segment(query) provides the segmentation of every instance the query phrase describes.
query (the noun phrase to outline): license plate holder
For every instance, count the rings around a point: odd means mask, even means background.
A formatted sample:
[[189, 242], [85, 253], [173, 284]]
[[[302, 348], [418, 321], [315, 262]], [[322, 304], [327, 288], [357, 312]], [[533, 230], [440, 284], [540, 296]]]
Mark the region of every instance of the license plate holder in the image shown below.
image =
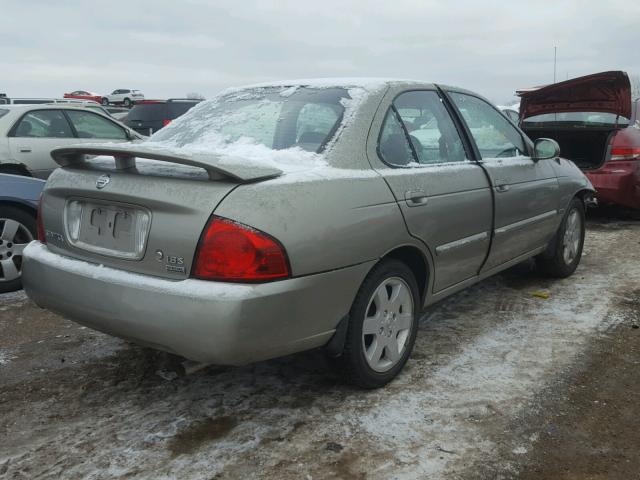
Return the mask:
[[84, 200], [73, 200], [67, 204], [65, 212], [67, 235], [70, 242], [78, 248], [108, 256], [134, 260], [138, 260], [143, 257], [150, 224], [150, 212], [143, 208], [133, 206], [103, 203]]

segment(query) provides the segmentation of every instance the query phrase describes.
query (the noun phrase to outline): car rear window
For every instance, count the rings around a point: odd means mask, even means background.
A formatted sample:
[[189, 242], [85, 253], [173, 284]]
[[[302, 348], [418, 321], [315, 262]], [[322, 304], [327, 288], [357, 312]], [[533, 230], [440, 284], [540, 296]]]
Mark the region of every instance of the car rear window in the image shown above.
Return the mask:
[[167, 104], [169, 119], [174, 119], [184, 114], [190, 109], [198, 103], [196, 102], [168, 102]]
[[145, 103], [135, 105], [129, 112], [127, 116], [127, 120], [140, 121], [161, 121], [167, 118], [166, 112], [168, 111], [165, 103]]
[[238, 142], [247, 144], [262, 145], [270, 149], [279, 150], [297, 147], [307, 151], [319, 153], [333, 136], [344, 115], [344, 101], [350, 98], [347, 88], [273, 87], [240, 90], [199, 104], [183, 116], [155, 134], [150, 141], [168, 142], [178, 147], [189, 146], [207, 146], [216, 145], [223, 146]]
[[526, 118], [523, 123], [525, 127], [547, 126], [551, 125], [572, 126], [582, 127], [589, 126], [605, 126], [624, 125], [629, 125], [629, 119], [611, 113], [597, 112], [561, 112], [559, 113], [550, 113], [533, 116]]
[[52, 99], [15, 99], [14, 101], [13, 99], [13, 104], [43, 104], [52, 103]]

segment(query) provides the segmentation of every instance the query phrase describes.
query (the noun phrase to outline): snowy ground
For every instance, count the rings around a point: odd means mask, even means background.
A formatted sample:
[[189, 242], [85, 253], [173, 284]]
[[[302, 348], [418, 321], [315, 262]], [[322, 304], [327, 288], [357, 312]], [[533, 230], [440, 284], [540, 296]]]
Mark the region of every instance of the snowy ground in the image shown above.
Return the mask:
[[[514, 478], [547, 433], [535, 418], [552, 410], [565, 411], [563, 382], [581, 368], [593, 345], [611, 335], [622, 325], [639, 322], [638, 302], [640, 275], [640, 222], [591, 222], [582, 265], [573, 277], [559, 281], [542, 278], [526, 264], [474, 286], [425, 312], [413, 355], [400, 378], [384, 389], [368, 393], [343, 386], [327, 370], [321, 353], [311, 352], [241, 368], [208, 368], [172, 381], [167, 357], [92, 331], [38, 309], [20, 293], [0, 295], [0, 479], [66, 478], [223, 479], [245, 478], [312, 479], [328, 478], [423, 479]], [[531, 295], [538, 290], [550, 293], [547, 299]]]

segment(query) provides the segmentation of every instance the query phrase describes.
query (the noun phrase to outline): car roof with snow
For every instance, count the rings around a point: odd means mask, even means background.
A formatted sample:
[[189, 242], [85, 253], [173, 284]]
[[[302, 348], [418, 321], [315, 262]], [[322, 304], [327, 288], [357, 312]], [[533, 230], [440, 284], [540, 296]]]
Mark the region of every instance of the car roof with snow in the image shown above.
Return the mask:
[[378, 90], [382, 88], [399, 86], [409, 88], [413, 87], [420, 88], [434, 88], [436, 85], [444, 89], [464, 93], [468, 93], [478, 97], [477, 93], [459, 87], [437, 83], [421, 80], [397, 78], [371, 77], [336, 77], [334, 78], [314, 78], [282, 80], [270, 82], [264, 82], [228, 88], [220, 92], [217, 96], [223, 96], [250, 89], [277, 87], [296, 87], [319, 88], [362, 88], [369, 91]]

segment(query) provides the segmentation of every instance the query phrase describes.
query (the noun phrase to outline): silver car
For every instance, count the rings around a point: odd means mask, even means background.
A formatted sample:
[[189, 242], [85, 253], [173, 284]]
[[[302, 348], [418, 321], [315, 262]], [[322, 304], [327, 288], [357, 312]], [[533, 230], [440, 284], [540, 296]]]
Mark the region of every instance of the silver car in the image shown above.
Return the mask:
[[42, 197], [40, 227], [44, 243], [33, 242], [24, 252], [23, 273], [26, 292], [36, 303], [92, 328], [201, 362], [239, 365], [323, 346], [349, 381], [366, 388], [382, 387], [399, 373], [412, 351], [421, 310], [430, 304], [533, 256], [542, 270], [555, 277], [571, 276], [580, 261], [584, 236], [584, 211], [594, 189], [575, 164], [560, 158], [556, 142], [541, 138], [534, 144], [490, 102], [467, 90], [426, 83], [373, 80], [318, 80], [254, 86], [229, 91], [200, 104], [145, 142], [127, 145], [86, 145], [57, 149], [52, 155], [60, 167], [49, 179]]

